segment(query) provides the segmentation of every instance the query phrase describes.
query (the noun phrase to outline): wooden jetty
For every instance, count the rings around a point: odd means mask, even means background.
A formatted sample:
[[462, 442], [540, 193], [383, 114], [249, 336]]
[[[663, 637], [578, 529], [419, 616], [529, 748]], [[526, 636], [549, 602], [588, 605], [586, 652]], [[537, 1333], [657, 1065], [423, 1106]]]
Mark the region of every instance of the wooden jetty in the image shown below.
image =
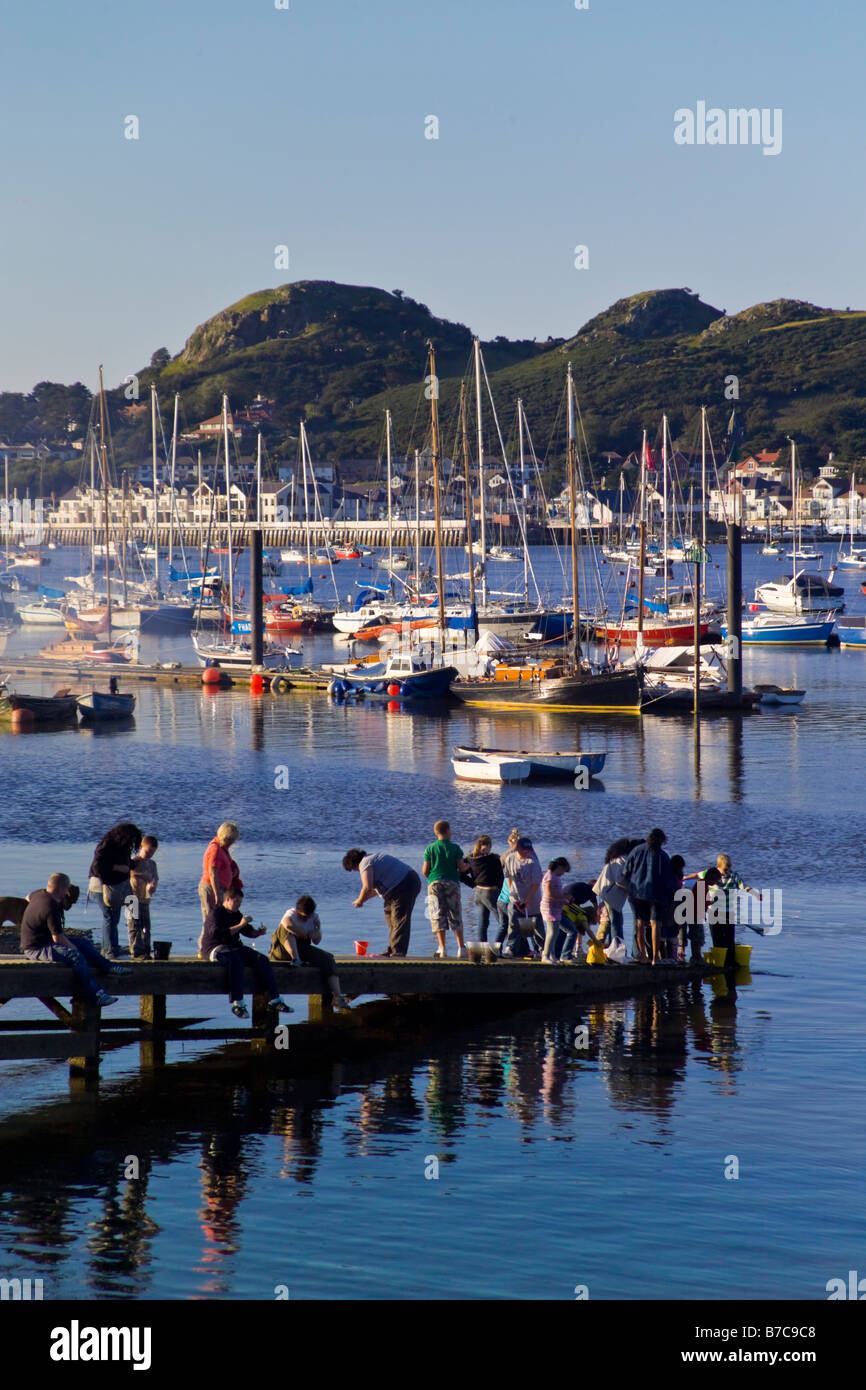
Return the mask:
[[[59, 676], [77, 679], [94, 678], [105, 680], [114, 675], [126, 685], [132, 683], [201, 688], [203, 684], [203, 668], [175, 663], [151, 666], [132, 663], [123, 665], [91, 662], [62, 663], [38, 659], [3, 658], [2, 667], [5, 676], [42, 677], [55, 679]], [[327, 691], [333, 676], [310, 667], [290, 669], [279, 673], [262, 672], [266, 688], [271, 688], [273, 678], [277, 673], [294, 689]], [[252, 674], [224, 671], [220, 688], [249, 687]]]
[[[0, 1018], [0, 1060], [67, 1059], [73, 1077], [97, 1078], [101, 1052], [138, 1041], [142, 1068], [164, 1064], [167, 1041], [200, 1042], [246, 1038], [260, 1050], [278, 1049], [285, 1038], [285, 1018], [268, 1011], [266, 997], [255, 992], [249, 970], [244, 984], [252, 999], [252, 1023], [246, 1027], [197, 1028], [206, 1018], [167, 1016], [168, 997], [227, 996], [227, 975], [223, 966], [195, 958], [133, 963], [129, 975], [105, 977], [111, 992], [121, 998], [139, 997], [138, 1017], [104, 1014], [84, 998], [74, 997], [68, 1009], [56, 997], [68, 997], [73, 979], [67, 967], [32, 962], [8, 955], [0, 957], [0, 1006], [16, 999], [39, 999], [52, 1017], [25, 1021]], [[428, 958], [382, 959], [336, 958], [341, 982], [348, 997], [384, 996], [405, 1005], [422, 1000], [458, 1001], [486, 1013], [497, 1001], [505, 1008], [536, 1007], [545, 1001], [596, 1002], [664, 988], [719, 972], [706, 966], [624, 964], [549, 966], [533, 961], [483, 961], [480, 947], [469, 961], [433, 961]], [[309, 995], [309, 1024], [294, 1025], [291, 1034], [328, 1021], [347, 1031], [361, 1024], [355, 1013], [334, 1015], [316, 969], [273, 963], [277, 984], [284, 997]]]

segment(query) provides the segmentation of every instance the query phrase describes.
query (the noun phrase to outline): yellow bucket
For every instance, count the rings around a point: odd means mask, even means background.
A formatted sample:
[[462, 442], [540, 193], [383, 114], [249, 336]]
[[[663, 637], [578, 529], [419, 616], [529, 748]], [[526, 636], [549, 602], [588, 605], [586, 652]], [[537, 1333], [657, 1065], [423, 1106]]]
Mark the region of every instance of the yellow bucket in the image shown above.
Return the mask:
[[[712, 947], [702, 953], [706, 963], [710, 965], [720, 967], [724, 966], [727, 953], [727, 949], [723, 947]], [[737, 968], [749, 969], [752, 949], [750, 945], [736, 944], [734, 949]]]

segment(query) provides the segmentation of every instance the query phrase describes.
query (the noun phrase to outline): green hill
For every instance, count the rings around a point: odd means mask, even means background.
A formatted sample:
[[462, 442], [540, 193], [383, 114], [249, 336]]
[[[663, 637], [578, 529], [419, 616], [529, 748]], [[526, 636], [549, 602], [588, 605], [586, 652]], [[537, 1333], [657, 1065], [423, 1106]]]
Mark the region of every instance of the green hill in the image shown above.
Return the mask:
[[[566, 364], [572, 362], [583, 422], [595, 458], [611, 449], [627, 455], [639, 442], [644, 427], [655, 439], [662, 411], [667, 411], [675, 441], [682, 447], [695, 447], [701, 405], [706, 404], [717, 447], [735, 402], [744, 428], [743, 449], [781, 447], [789, 433], [797, 434], [804, 465], [816, 464], [828, 448], [847, 461], [866, 456], [866, 314], [785, 299], [757, 305], [733, 316], [707, 304], [689, 289], [666, 289], [627, 296], [591, 319], [570, 340], [510, 341], [501, 337], [482, 345], [504, 434], [513, 436], [517, 395], [523, 398], [538, 456], [563, 451], [562, 400]], [[277, 403], [265, 433], [270, 453], [292, 458], [300, 419], [305, 419], [316, 458], [370, 458], [380, 451], [384, 407], [392, 408], [398, 451], [424, 446], [428, 408], [423, 389], [427, 338], [436, 344], [444, 448], [454, 447], [459, 381], [471, 366], [472, 334], [466, 326], [440, 318], [402, 292], [309, 280], [251, 294], [198, 326], [174, 359], [162, 349], [139, 374], [142, 404], [154, 378], [167, 412], [174, 391], [180, 391], [182, 417], [187, 430], [218, 411], [224, 390], [236, 410], [248, 405], [258, 393]], [[0, 438], [12, 443], [25, 439], [65, 440], [69, 417], [81, 418], [83, 389], [42, 383], [29, 396], [0, 392]], [[149, 412], [131, 411], [120, 387], [109, 396], [116, 453], [121, 462], [139, 462], [149, 451]], [[14, 482], [21, 488], [29, 466], [17, 465]]]

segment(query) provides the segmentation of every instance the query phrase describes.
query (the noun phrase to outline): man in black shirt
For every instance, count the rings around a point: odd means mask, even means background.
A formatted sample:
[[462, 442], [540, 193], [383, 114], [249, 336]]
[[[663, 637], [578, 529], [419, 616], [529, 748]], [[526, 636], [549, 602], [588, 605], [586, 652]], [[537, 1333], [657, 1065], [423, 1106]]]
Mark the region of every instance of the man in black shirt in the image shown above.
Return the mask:
[[113, 964], [104, 958], [91, 942], [83, 938], [74, 942], [65, 935], [62, 903], [70, 886], [70, 879], [65, 874], [55, 873], [49, 878], [46, 888], [31, 892], [21, 923], [21, 948], [29, 960], [68, 965], [73, 972], [80, 992], [101, 1008], [116, 1003], [118, 999], [97, 987], [92, 976], [91, 967], [101, 973], [122, 974], [130, 973], [128, 968]]
[[225, 966], [229, 976], [229, 996], [233, 1014], [240, 1018], [248, 1018], [249, 1014], [244, 1002], [243, 981], [245, 965], [251, 967], [258, 980], [262, 983], [269, 997], [268, 1008], [281, 1013], [290, 1013], [294, 1010], [282, 1000], [277, 989], [273, 970], [268, 960], [256, 951], [241, 944], [240, 937], [256, 938], [266, 933], [265, 927], [259, 929], [253, 928], [251, 917], [243, 915], [238, 908], [244, 896], [239, 889], [232, 887], [225, 892], [222, 904], [212, 907], [203, 924], [200, 954], [210, 960]]

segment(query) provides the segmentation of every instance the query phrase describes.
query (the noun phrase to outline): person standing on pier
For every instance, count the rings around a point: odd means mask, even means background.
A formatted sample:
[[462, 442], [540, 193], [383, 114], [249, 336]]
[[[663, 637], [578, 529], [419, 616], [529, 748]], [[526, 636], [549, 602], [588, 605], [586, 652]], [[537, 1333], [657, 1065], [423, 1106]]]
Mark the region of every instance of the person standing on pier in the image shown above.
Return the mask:
[[[241, 836], [236, 823], [227, 821], [221, 824], [214, 838], [208, 845], [204, 854], [202, 876], [198, 889], [203, 923], [213, 908], [222, 904], [228, 889], [234, 887], [242, 892], [243, 886], [238, 867], [229, 851]], [[203, 936], [199, 937], [199, 957], [203, 955]]]
[[457, 959], [466, 958], [467, 954], [463, 939], [462, 910], [460, 888], [460, 874], [468, 871], [469, 865], [460, 847], [452, 842], [450, 824], [441, 819], [434, 824], [435, 839], [424, 851], [423, 872], [428, 884], [428, 904], [432, 928], [438, 939], [437, 957], [445, 959], [446, 955], [447, 931], [451, 928], [458, 942]]
[[412, 910], [422, 887], [420, 878], [416, 871], [399, 859], [386, 853], [368, 854], [364, 849], [352, 848], [346, 852], [342, 860], [343, 868], [349, 872], [360, 871], [361, 889], [352, 906], [359, 909], [371, 898], [378, 895], [382, 898], [385, 919], [389, 929], [389, 945], [383, 955], [389, 957], [403, 957], [407, 955], [410, 937]]
[[139, 857], [132, 862], [130, 882], [135, 901], [128, 904], [126, 921], [129, 941], [130, 954], [133, 959], [151, 959], [151, 933], [150, 902], [157, 890], [159, 881], [157, 866], [154, 857], [158, 844], [157, 838], [151, 834], [142, 837]]
[[[535, 954], [535, 948], [543, 943], [540, 909], [543, 872], [531, 840], [524, 835], [517, 839], [515, 848], [504, 856], [502, 863], [509, 894], [508, 912], [509, 932], [502, 954], [517, 957]], [[531, 937], [527, 937], [517, 924], [519, 918], [535, 918], [535, 929]]]
[[80, 938], [73, 942], [65, 933], [62, 904], [70, 886], [70, 878], [61, 872], [50, 875], [45, 888], [31, 893], [21, 921], [21, 949], [30, 961], [61, 964], [69, 967], [75, 976], [76, 986], [90, 1002], [102, 1008], [118, 1002], [117, 998], [98, 987], [93, 980], [92, 972], [120, 975], [131, 974], [130, 968], [112, 962], [103, 956], [88, 939]]
[[469, 869], [467, 880], [474, 889], [474, 901], [479, 910], [478, 941], [486, 943], [491, 915], [499, 922], [498, 899], [503, 885], [504, 877], [500, 856], [494, 853], [490, 836], [482, 835], [477, 840], [468, 861]]
[[640, 845], [629, 854], [623, 869], [623, 877], [628, 882], [630, 898], [635, 917], [640, 960], [647, 961], [646, 929], [650, 927], [652, 952], [651, 961], [653, 965], [663, 964], [663, 935], [668, 923], [672, 924], [675, 881], [669, 858], [663, 847], [667, 837], [661, 829], [655, 828], [650, 831], [644, 844]]
[[103, 921], [103, 955], [110, 960], [119, 956], [118, 925], [123, 904], [133, 895], [130, 880], [132, 861], [141, 845], [142, 833], [133, 823], [119, 823], [106, 833], [96, 848], [90, 870], [91, 880], [99, 880]]

